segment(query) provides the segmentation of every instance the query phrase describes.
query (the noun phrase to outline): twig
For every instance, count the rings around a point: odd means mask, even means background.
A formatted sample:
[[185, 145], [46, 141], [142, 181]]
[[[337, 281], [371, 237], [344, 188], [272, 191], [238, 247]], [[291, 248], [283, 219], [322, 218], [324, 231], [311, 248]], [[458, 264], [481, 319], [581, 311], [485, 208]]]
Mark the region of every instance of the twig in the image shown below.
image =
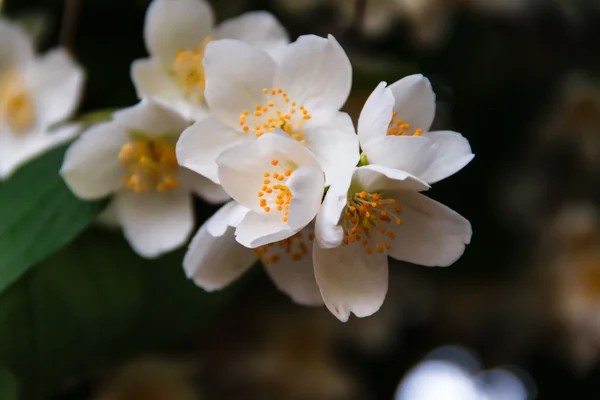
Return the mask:
[[348, 28], [348, 35], [356, 34], [360, 33], [362, 24], [365, 17], [367, 4], [367, 0], [356, 0], [354, 4], [354, 15], [349, 27]]
[[73, 50], [73, 45], [78, 19], [79, 9], [81, 4], [81, 0], [65, 0], [65, 3], [60, 33], [60, 37], [59, 41], [61, 46], [71, 51]]

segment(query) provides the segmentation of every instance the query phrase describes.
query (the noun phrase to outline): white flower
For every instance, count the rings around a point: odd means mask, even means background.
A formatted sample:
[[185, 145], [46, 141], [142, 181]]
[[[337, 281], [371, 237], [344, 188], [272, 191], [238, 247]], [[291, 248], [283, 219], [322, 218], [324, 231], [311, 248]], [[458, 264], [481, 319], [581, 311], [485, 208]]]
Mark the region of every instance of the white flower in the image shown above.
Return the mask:
[[315, 217], [320, 207], [324, 191], [323, 171], [313, 154], [298, 142], [289, 138], [282, 131], [260, 137], [254, 141], [248, 141], [231, 147], [223, 152], [217, 159], [219, 179], [226, 192], [242, 206], [249, 210], [237, 227], [235, 233], [237, 241], [246, 247], [254, 248], [288, 238], [307, 226]]
[[69, 118], [77, 106], [84, 79], [84, 71], [75, 64], [68, 54], [62, 49], [54, 49], [41, 56], [35, 56], [31, 41], [19, 27], [0, 18], [0, 178], [7, 177], [19, 166], [45, 151], [71, 139], [79, 132], [79, 125], [69, 125], [51, 129], [55, 125]]
[[213, 13], [208, 3], [203, 0], [153, 0], [147, 11], [144, 29], [144, 39], [151, 58], [134, 61], [132, 68], [132, 78], [140, 98], [149, 97], [180, 113], [189, 120], [196, 120], [207, 116], [209, 112], [204, 100], [205, 76], [203, 61], [206, 44], [215, 39], [229, 38], [242, 40], [256, 45], [273, 55], [277, 54], [289, 41], [286, 31], [272, 14], [263, 11], [249, 12], [238, 17], [227, 20], [215, 27]]
[[448, 266], [461, 256], [471, 237], [471, 227], [468, 221], [452, 210], [417, 192], [428, 189], [428, 185], [406, 172], [377, 165], [369, 165], [356, 168], [330, 187], [316, 219], [314, 257], [315, 275], [326, 305], [331, 312], [342, 321], [347, 321], [351, 312], [360, 317], [366, 317], [377, 311], [383, 303], [387, 291], [388, 279], [388, 255], [396, 259], [427, 266]]
[[278, 62], [258, 47], [236, 40], [220, 40], [207, 45], [204, 61], [207, 80], [205, 96], [213, 115], [197, 122], [185, 131], [177, 145], [177, 156], [181, 164], [213, 180], [218, 183], [216, 159], [223, 150], [237, 143], [247, 142], [280, 128], [315, 154], [325, 173], [327, 186], [336, 180], [337, 175], [358, 163], [358, 141], [350, 116], [338, 111], [346, 100], [351, 88], [351, 65], [344, 51], [332, 36], [327, 39], [307, 34], [286, 47]]
[[480, 371], [480, 363], [474, 354], [458, 347], [442, 347], [432, 352], [426, 359], [411, 370], [402, 381], [395, 396], [395, 400], [524, 400], [534, 397], [535, 388], [529, 377], [524, 373], [519, 373], [527, 379], [527, 384], [518, 376], [507, 369], [499, 368], [484, 371]]
[[314, 234], [312, 223], [289, 238], [253, 249], [249, 249], [236, 242], [234, 235], [235, 228], [246, 215], [249, 210], [232, 201], [225, 205], [206, 221], [191, 241], [183, 263], [186, 275], [204, 290], [211, 291], [221, 289], [235, 280], [260, 259], [269, 275], [279, 289], [290, 296], [296, 303], [307, 305], [321, 305], [323, 302], [315, 280], [312, 262], [312, 250]]
[[369, 163], [380, 165], [405, 171], [428, 183], [433, 183], [443, 179], [457, 172], [472, 160], [473, 156], [468, 141], [458, 133], [450, 131], [429, 131], [435, 115], [435, 95], [428, 80], [421, 75], [413, 75], [402, 79], [387, 87], [385, 82], [380, 83], [368, 99], [360, 115], [358, 126], [358, 135], [362, 149]]
[[113, 204], [118, 222], [122, 225], [126, 237], [135, 251], [142, 256], [151, 258], [174, 249], [186, 241], [193, 228], [194, 223], [191, 192], [195, 192], [211, 202], [221, 202], [229, 198], [218, 185], [178, 165], [175, 155], [175, 144], [179, 136], [189, 124], [181, 116], [148, 99], [137, 105], [114, 113], [112, 121], [96, 125], [87, 130], [68, 149], [60, 172], [70, 189], [79, 197], [85, 199], [98, 199], [114, 193]]

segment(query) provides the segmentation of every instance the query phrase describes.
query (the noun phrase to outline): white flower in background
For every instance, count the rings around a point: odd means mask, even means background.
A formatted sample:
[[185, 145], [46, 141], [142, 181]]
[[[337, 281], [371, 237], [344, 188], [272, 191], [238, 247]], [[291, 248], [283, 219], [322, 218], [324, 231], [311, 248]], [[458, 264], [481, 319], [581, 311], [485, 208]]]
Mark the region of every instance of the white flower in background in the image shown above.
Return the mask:
[[79, 133], [79, 125], [70, 125], [54, 128], [53, 126], [69, 118], [78, 104], [84, 79], [84, 72], [63, 49], [54, 49], [39, 57], [34, 54], [32, 42], [19, 27], [0, 18], [0, 178], [7, 177], [19, 166], [45, 151], [69, 140]]
[[192, 240], [183, 262], [186, 275], [200, 287], [208, 291], [219, 290], [232, 283], [260, 259], [268, 274], [279, 289], [288, 295], [297, 303], [304, 305], [322, 305], [323, 302], [315, 280], [312, 261], [312, 250], [314, 235], [312, 223], [289, 238], [253, 249], [246, 248], [236, 241], [234, 235], [235, 228], [246, 215], [250, 211], [233, 201], [225, 205], [203, 224]]
[[204, 100], [205, 76], [203, 61], [206, 45], [213, 40], [227, 38], [243, 40], [258, 46], [274, 56], [290, 42], [285, 30], [272, 14], [263, 11], [249, 12], [223, 22], [215, 27], [213, 13], [208, 3], [203, 0], [154, 0], [147, 10], [144, 29], [144, 37], [150, 58], [135, 61], [132, 66], [132, 78], [140, 98], [149, 97], [180, 113], [189, 120], [196, 120], [207, 116], [209, 112]]
[[254, 141], [250, 141], [233, 146], [222, 153], [217, 159], [219, 179], [225, 191], [242, 206], [250, 210], [237, 225], [235, 233], [237, 241], [246, 247], [254, 248], [288, 238], [301, 230], [313, 220], [320, 207], [324, 191], [324, 181], [323, 172], [314, 155], [298, 142], [291, 139], [282, 131], [262, 136]]
[[395, 259], [428, 266], [447, 266], [456, 261], [463, 253], [471, 237], [471, 227], [468, 221], [452, 210], [418, 192], [428, 189], [428, 185], [406, 172], [377, 165], [367, 165], [350, 170], [347, 175], [330, 186], [316, 219], [314, 257], [315, 275], [326, 306], [340, 321], [347, 321], [352, 311], [358, 317], [370, 316], [379, 309], [385, 298], [388, 285], [388, 255]]
[[185, 243], [193, 228], [194, 223], [191, 193], [195, 192], [207, 200], [216, 203], [225, 201], [228, 197], [218, 185], [178, 165], [175, 155], [175, 144], [179, 136], [189, 124], [181, 116], [148, 99], [134, 106], [114, 113], [112, 121], [95, 125], [84, 132], [68, 149], [60, 172], [70, 189], [81, 199], [99, 199], [114, 193], [112, 207], [128, 241], [138, 254], [150, 258], [172, 250]]
[[337, 175], [357, 164], [359, 158], [357, 137], [350, 116], [338, 111], [347, 99], [351, 85], [351, 66], [347, 56], [336, 40], [331, 36], [327, 39], [307, 34], [286, 47], [277, 61], [259, 48], [237, 40], [222, 40], [209, 43], [206, 48], [204, 62], [207, 81], [205, 94], [212, 116], [199, 121], [185, 131], [177, 145], [177, 157], [181, 164], [213, 180], [218, 183], [216, 159], [222, 151], [235, 144], [252, 141], [279, 128], [286, 132], [290, 137], [313, 152], [324, 170], [327, 186], [335, 181]]
[[400, 384], [395, 396], [395, 400], [526, 400], [534, 397], [535, 387], [528, 376], [524, 372], [520, 372], [519, 376], [504, 368], [498, 368], [480, 372], [481, 365], [475, 355], [464, 349], [457, 347], [442, 347], [434, 351], [408, 373]]
[[403, 170], [430, 184], [441, 180], [457, 172], [472, 160], [474, 156], [468, 142], [461, 134], [450, 131], [429, 131], [435, 115], [435, 95], [428, 80], [421, 75], [413, 75], [404, 78], [387, 87], [385, 82], [380, 83], [367, 100], [358, 120], [358, 134], [362, 150], [370, 163]]

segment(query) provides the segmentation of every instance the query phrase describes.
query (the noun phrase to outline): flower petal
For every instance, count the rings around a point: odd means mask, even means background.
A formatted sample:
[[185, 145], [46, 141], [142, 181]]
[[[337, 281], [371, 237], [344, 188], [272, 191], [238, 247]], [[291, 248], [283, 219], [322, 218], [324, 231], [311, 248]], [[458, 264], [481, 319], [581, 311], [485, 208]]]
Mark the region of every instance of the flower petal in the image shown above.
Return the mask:
[[394, 169], [402, 170], [422, 179], [431, 165], [435, 162], [437, 154], [435, 142], [427, 137], [415, 136], [382, 136], [374, 138], [363, 144], [363, 150], [371, 164], [379, 165]]
[[428, 79], [418, 74], [405, 77], [389, 86], [395, 99], [395, 104], [393, 110], [397, 113], [396, 118], [401, 119], [406, 123], [411, 125], [411, 130], [421, 129], [427, 133], [435, 117], [435, 94]]
[[346, 322], [352, 312], [360, 318], [369, 316], [376, 312], [382, 305], [386, 295], [388, 284], [388, 263], [385, 254], [375, 253], [369, 256], [359, 244], [354, 244], [330, 249], [322, 249], [318, 245], [314, 245], [313, 256], [316, 279], [326, 306], [340, 321]]
[[289, 228], [287, 223], [282, 222], [280, 215], [260, 213], [249, 211], [239, 224], [235, 232], [236, 240], [245, 247], [251, 248], [255, 248], [289, 238], [296, 233]]
[[3, 40], [0, 40], [0, 73], [7, 69], [12, 68], [23, 69], [34, 57], [34, 51], [32, 42], [21, 27], [3, 18], [0, 18], [0, 36]]
[[309, 233], [312, 233], [312, 228], [306, 228], [301, 231], [302, 237], [291, 237], [289, 242], [278, 243], [265, 247], [267, 251], [264, 256], [271, 257], [275, 256], [278, 260], [273, 262], [263, 261], [266, 270], [278, 289], [290, 296], [294, 302], [302, 305], [311, 306], [318, 306], [323, 304], [323, 300], [315, 278], [312, 256], [313, 243], [308, 238]]
[[386, 192], [384, 196], [395, 198], [402, 207], [401, 217], [402, 225], [389, 224], [388, 228], [397, 236], [391, 243], [391, 249], [387, 252], [390, 256], [396, 259], [426, 266], [447, 266], [452, 264], [464, 253], [465, 245], [470, 242], [472, 231], [469, 221], [449, 208], [421, 194], [409, 191]]
[[178, 50], [187, 50], [200, 45], [207, 36], [211, 35], [214, 24], [213, 11], [205, 0], [153, 0], [147, 10], [144, 28], [144, 37], [147, 49], [153, 58], [157, 58], [163, 68], [168, 69], [171, 65]]
[[324, 188], [323, 171], [318, 167], [307, 165], [303, 165], [293, 172], [288, 181], [288, 187], [293, 196], [290, 202], [288, 226], [293, 231], [297, 231], [308, 225], [316, 216], [320, 208], [324, 193]]
[[155, 192], [137, 193], [127, 190], [123, 190], [117, 193], [114, 199], [125, 236], [134, 250], [140, 255], [146, 258], [153, 258], [177, 248], [186, 242], [193, 228], [194, 221], [191, 197], [187, 191], [180, 189], [175, 189], [159, 193]]
[[113, 114], [113, 120], [126, 129], [141, 131], [146, 135], [161, 135], [159, 136], [169, 135], [177, 137], [189, 126], [188, 122], [177, 113], [149, 99], [144, 99], [135, 105], [118, 111]]
[[85, 76], [83, 69], [75, 63], [67, 52], [63, 49], [54, 49], [39, 58], [26, 69], [26, 80], [34, 98], [38, 118], [41, 125], [46, 127], [67, 119], [75, 110], [79, 103]]
[[183, 93], [176, 83], [154, 60], [148, 59], [141, 59], [133, 62], [131, 69], [131, 76], [135, 86], [138, 98], [151, 98], [157, 102], [179, 113], [187, 120], [198, 120], [204, 118], [209, 115], [209, 110], [205, 105], [193, 103], [189, 101], [184, 97]]
[[359, 149], [358, 136], [356, 135], [352, 121], [349, 115], [338, 111], [326, 124], [305, 130], [306, 147], [313, 152], [321, 165], [325, 174], [326, 185], [331, 185], [342, 175], [348, 170], [356, 166], [360, 158]]
[[215, 117], [211, 117], [198, 121], [188, 128], [184, 130], [177, 143], [176, 148], [176, 153], [179, 164], [192, 170], [206, 177], [216, 183], [219, 183], [218, 172], [218, 167], [215, 161], [223, 151], [237, 144], [245, 142], [249, 140], [248, 135], [243, 134], [232, 129], [224, 125]]
[[247, 213], [248, 209], [244, 208], [234, 201], [230, 201], [224, 205], [210, 218], [206, 223], [207, 230], [209, 234], [216, 237], [224, 235], [226, 232], [228, 227], [236, 227]]
[[60, 172], [67, 185], [78, 197], [85, 199], [96, 199], [104, 197], [121, 187], [124, 171], [118, 157], [121, 148], [128, 140], [126, 132], [116, 122], [108, 122], [93, 126], [84, 132], [67, 150]]
[[278, 64], [274, 80], [274, 86], [283, 88], [288, 94], [290, 99], [305, 106], [312, 116], [317, 118], [339, 110], [346, 101], [350, 91], [352, 80], [352, 69], [349, 59], [342, 48], [333, 36], [329, 35], [327, 39], [312, 35], [303, 35], [286, 47]]
[[204, 62], [206, 81], [205, 97], [211, 111], [225, 124], [236, 129], [240, 128], [239, 124], [240, 116], [244, 110], [253, 110], [256, 104], [265, 104], [264, 88], [270, 88], [275, 70], [275, 61], [264, 51], [259, 48], [237, 40], [224, 39], [209, 43], [206, 47]]
[[343, 230], [339, 223], [342, 211], [346, 205], [353, 174], [355, 169], [353, 168], [346, 171], [344, 175], [339, 177], [339, 179], [330, 186], [320, 209], [317, 215], [315, 226], [316, 241], [321, 248], [331, 248], [338, 247], [341, 243], [343, 239]]
[[379, 192], [383, 190], [399, 190], [422, 191], [427, 190], [429, 186], [414, 176], [404, 171], [393, 169], [378, 165], [368, 165], [354, 169], [353, 182], [366, 191], [371, 192]]
[[435, 142], [436, 156], [425, 172], [421, 175], [417, 174], [424, 181], [430, 183], [434, 183], [452, 175], [460, 170], [470, 162], [474, 158], [468, 140], [459, 133], [450, 131], [438, 131], [434, 132], [428, 132], [423, 135]]
[[191, 190], [207, 202], [211, 204], [220, 204], [230, 200], [230, 196], [224, 190], [221, 185], [215, 183], [207, 178], [192, 171], [182, 166], [179, 171], [179, 175], [183, 185]]
[[216, 28], [216, 36], [220, 39], [229, 38], [243, 41], [259, 47], [264, 50], [272, 56], [277, 56], [285, 47], [289, 42], [289, 38], [285, 29], [281, 24], [271, 13], [263, 11], [252, 11], [224, 21]]
[[390, 89], [386, 87], [386, 82], [381, 82], [369, 97], [366, 102], [360, 114], [358, 122], [358, 134], [361, 145], [364, 149], [369, 140], [386, 136], [391, 118], [395, 101], [394, 97]]
[[183, 261], [183, 266], [187, 277], [195, 282], [198, 286], [207, 291], [212, 291], [220, 289], [230, 284], [238, 278], [256, 262], [257, 256], [253, 250], [244, 247], [235, 241], [233, 228], [229, 227], [223, 235], [215, 237], [208, 232], [207, 225], [211, 222], [210, 218], [200, 229], [193, 238]]

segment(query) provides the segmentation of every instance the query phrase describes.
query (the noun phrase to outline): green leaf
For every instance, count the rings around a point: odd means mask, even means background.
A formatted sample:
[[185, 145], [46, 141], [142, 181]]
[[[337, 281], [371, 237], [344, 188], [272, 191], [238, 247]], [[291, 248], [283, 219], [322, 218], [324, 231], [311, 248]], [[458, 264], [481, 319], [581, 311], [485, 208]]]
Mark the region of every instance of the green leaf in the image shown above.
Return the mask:
[[195, 338], [210, 316], [214, 314], [236, 290], [239, 284], [220, 292], [208, 294], [186, 279], [182, 267], [183, 250], [155, 260], [145, 260], [138, 257], [120, 235], [95, 230], [91, 230], [81, 236], [70, 245], [31, 270], [15, 285], [6, 291], [0, 298], [0, 358], [15, 374], [21, 382], [27, 398], [41, 398], [54, 391], [66, 380], [133, 355], [167, 350]]
[[58, 174], [66, 147], [62, 147], [45, 154], [19, 170], [0, 186], [0, 294], [30, 268], [70, 242], [93, 221], [105, 205], [105, 201], [95, 202], [85, 202], [74, 196]]
[[16, 382], [12, 374], [7, 370], [3, 367], [0, 366], [0, 399], [5, 400], [17, 400], [17, 387]]

